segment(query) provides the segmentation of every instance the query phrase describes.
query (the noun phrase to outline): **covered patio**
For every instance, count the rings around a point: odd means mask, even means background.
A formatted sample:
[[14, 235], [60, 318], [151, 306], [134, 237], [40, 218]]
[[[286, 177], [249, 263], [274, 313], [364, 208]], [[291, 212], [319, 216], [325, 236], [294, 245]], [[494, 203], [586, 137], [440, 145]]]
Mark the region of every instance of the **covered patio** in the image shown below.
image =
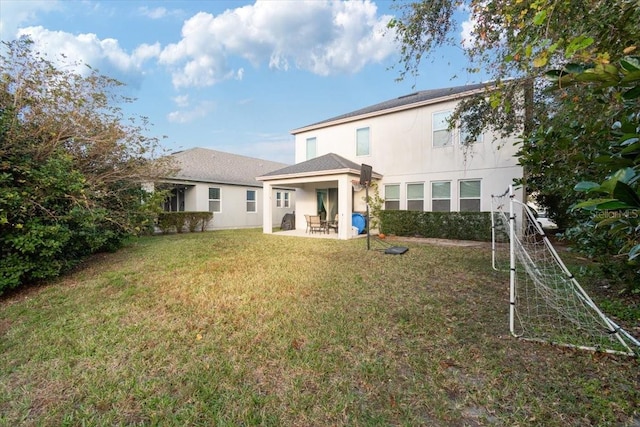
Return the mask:
[[[296, 189], [296, 204], [295, 219], [296, 229], [289, 231], [302, 232], [301, 236], [320, 238], [323, 233], [306, 233], [306, 222], [305, 215], [320, 215], [323, 220], [333, 220], [337, 214], [338, 222], [337, 233], [331, 231], [323, 238], [336, 238], [346, 240], [354, 237], [352, 230], [352, 213], [366, 211], [365, 194], [365, 189], [358, 184], [363, 166], [332, 153], [325, 155], [256, 177], [258, 181], [262, 181], [265, 196], [263, 200], [263, 232], [267, 234], [274, 233], [271, 218], [274, 201], [266, 195], [272, 195], [271, 187], [278, 186], [292, 187]], [[379, 180], [383, 176], [372, 171], [372, 180]]]

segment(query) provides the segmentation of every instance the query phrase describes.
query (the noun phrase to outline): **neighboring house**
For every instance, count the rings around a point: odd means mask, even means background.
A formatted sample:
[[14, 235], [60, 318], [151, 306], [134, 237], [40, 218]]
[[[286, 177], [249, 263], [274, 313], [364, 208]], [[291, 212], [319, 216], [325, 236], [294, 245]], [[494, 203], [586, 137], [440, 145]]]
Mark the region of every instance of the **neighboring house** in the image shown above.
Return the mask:
[[[338, 237], [345, 240], [352, 236], [350, 220], [354, 211], [365, 211], [364, 192], [352, 183], [359, 179], [362, 163], [373, 167], [373, 180], [377, 180], [380, 195], [385, 201], [384, 209], [431, 211], [490, 211], [491, 194], [502, 194], [515, 178], [521, 178], [523, 172], [515, 157], [514, 140], [497, 140], [488, 132], [464, 148], [464, 129], [449, 130], [447, 120], [461, 98], [485, 91], [485, 83], [443, 89], [420, 91], [300, 128], [292, 131], [295, 138], [295, 164], [260, 176], [265, 192], [281, 186], [296, 187], [296, 224], [298, 229], [305, 227], [304, 215], [326, 212], [329, 219], [337, 211], [339, 219]], [[264, 215], [269, 218], [271, 204], [265, 199]], [[265, 221], [262, 228], [265, 233], [272, 233], [272, 227]]]
[[[162, 185], [169, 186], [171, 194], [164, 204], [164, 211], [213, 211], [213, 219], [209, 224], [208, 229], [250, 228], [263, 226], [264, 215], [263, 190], [262, 184], [256, 181], [256, 177], [287, 166], [286, 164], [201, 148], [193, 148], [171, 154], [178, 171], [175, 175], [162, 181]], [[270, 195], [266, 198], [274, 204], [268, 206], [269, 214], [267, 221], [270, 226], [275, 225], [279, 226], [284, 214], [293, 212], [295, 208], [295, 189], [289, 187], [273, 186], [269, 189]]]

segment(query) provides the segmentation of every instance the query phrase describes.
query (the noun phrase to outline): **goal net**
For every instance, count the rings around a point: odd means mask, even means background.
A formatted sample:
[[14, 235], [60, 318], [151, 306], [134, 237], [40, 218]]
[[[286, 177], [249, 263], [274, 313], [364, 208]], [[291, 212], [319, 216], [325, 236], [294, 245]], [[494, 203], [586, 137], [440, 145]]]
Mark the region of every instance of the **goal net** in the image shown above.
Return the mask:
[[493, 268], [510, 272], [510, 330], [512, 335], [524, 339], [551, 343], [559, 345], [591, 350], [640, 356], [640, 342], [606, 316], [594, 303], [567, 268], [545, 234], [531, 209], [525, 204], [513, 197], [511, 186], [504, 194], [492, 197]]

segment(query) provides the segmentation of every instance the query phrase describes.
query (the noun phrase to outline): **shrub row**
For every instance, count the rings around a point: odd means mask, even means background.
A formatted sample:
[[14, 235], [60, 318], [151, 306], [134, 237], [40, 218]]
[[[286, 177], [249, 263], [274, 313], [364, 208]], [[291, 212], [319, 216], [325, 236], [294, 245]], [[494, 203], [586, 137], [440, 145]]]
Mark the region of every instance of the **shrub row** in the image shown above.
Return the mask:
[[157, 227], [164, 233], [174, 232], [181, 233], [188, 229], [189, 232], [204, 231], [213, 217], [213, 213], [205, 211], [206, 212], [162, 212], [158, 214]]
[[399, 236], [438, 238], [461, 240], [491, 241], [491, 217], [489, 212], [429, 212], [394, 210], [380, 211], [380, 231], [385, 234], [391, 234]]

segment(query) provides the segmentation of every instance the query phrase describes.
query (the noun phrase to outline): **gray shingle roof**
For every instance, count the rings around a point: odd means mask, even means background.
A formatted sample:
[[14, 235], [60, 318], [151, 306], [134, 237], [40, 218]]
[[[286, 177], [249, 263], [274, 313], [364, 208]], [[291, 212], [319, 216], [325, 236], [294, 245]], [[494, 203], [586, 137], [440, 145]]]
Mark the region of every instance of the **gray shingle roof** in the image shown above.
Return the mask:
[[361, 171], [361, 164], [359, 164], [344, 158], [334, 153], [329, 153], [322, 156], [318, 157], [302, 162], [262, 175], [261, 177], [265, 177], [285, 175], [294, 175], [328, 171], [341, 172], [348, 170]]
[[175, 175], [169, 178], [181, 180], [251, 186], [261, 186], [255, 178], [271, 171], [281, 169], [287, 165], [283, 163], [248, 157], [204, 148], [194, 148], [170, 154], [179, 170]]
[[478, 84], [466, 85], [454, 87], [420, 91], [389, 100], [347, 113], [314, 123], [292, 131], [291, 133], [295, 134], [306, 128], [313, 127], [332, 122], [374, 113], [410, 105], [431, 101], [436, 101], [441, 98], [449, 97], [484, 88], [491, 87], [492, 83], [480, 83]]

